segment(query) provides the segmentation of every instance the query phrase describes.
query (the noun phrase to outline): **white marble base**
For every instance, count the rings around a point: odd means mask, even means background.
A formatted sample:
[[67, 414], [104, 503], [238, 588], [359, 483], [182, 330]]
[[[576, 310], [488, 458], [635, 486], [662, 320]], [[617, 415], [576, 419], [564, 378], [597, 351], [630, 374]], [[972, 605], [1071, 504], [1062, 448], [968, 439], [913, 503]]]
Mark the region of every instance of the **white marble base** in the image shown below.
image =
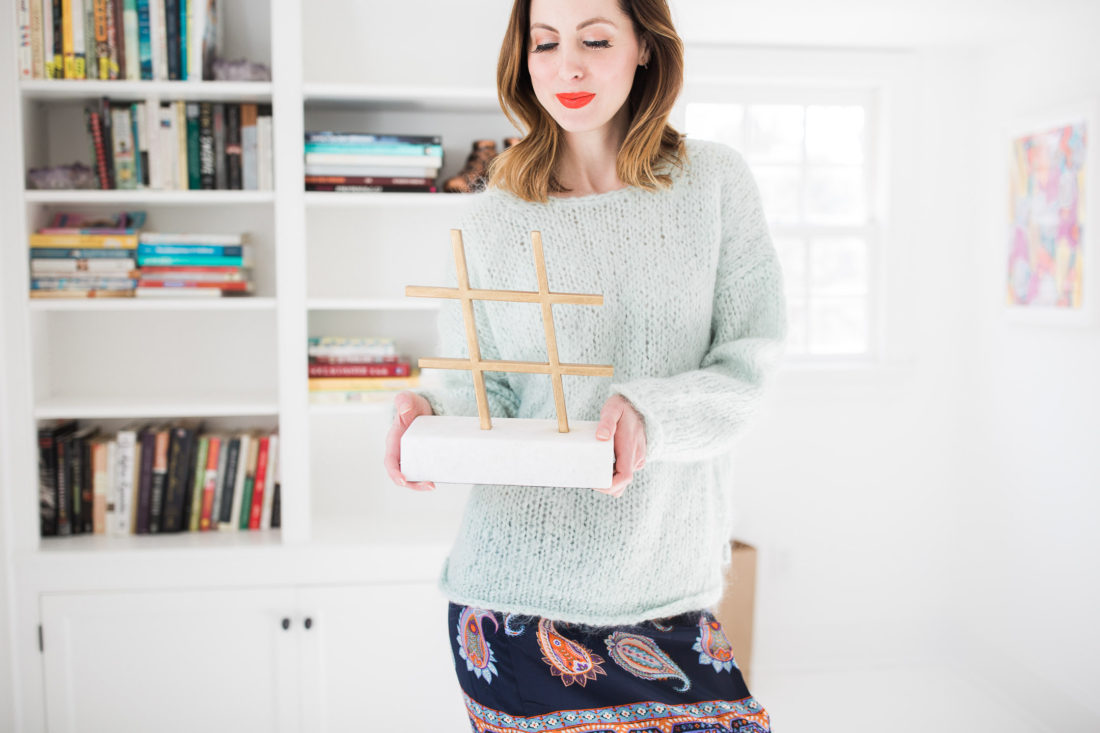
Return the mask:
[[401, 470], [407, 480], [465, 484], [476, 483], [585, 488], [610, 488], [614, 466], [614, 440], [598, 440], [595, 435], [598, 421], [570, 421], [569, 433], [559, 433], [557, 419], [493, 418], [491, 430], [481, 430], [478, 417], [434, 416], [417, 417], [403, 435], [401, 441]]

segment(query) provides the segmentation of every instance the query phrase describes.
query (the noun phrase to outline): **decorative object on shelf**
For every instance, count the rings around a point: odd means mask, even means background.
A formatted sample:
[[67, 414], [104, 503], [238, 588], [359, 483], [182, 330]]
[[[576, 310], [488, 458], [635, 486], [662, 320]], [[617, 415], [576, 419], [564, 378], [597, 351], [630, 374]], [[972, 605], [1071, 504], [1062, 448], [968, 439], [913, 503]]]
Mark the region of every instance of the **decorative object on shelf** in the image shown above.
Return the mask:
[[99, 185], [95, 171], [79, 162], [68, 165], [61, 165], [30, 169], [27, 173], [27, 188], [43, 190], [81, 189], [97, 189]]
[[[423, 415], [413, 421], [401, 438], [401, 470], [408, 480], [456, 483], [479, 483], [588, 488], [610, 488], [613, 473], [614, 447], [611, 441], [599, 441], [594, 434], [599, 421], [581, 421], [569, 426], [561, 375], [594, 376], [613, 376], [613, 365], [560, 364], [551, 305], [603, 305], [603, 295], [550, 292], [540, 231], [531, 231], [539, 290], [537, 292], [470, 289], [461, 229], [451, 229], [458, 288], [406, 286], [406, 296], [461, 299], [470, 358], [419, 358], [420, 368], [462, 369], [471, 371], [479, 417]], [[549, 363], [481, 360], [472, 301], [490, 300], [541, 304]], [[523, 372], [549, 374], [553, 385], [557, 420], [543, 419], [498, 418], [495, 425], [490, 418], [483, 371]]]
[[462, 170], [455, 176], [447, 180], [444, 186], [444, 192], [465, 193], [472, 193], [482, 190], [487, 181], [486, 177], [489, 161], [497, 155], [496, 142], [490, 139], [481, 139], [473, 142], [471, 151]]
[[431, 193], [437, 190], [436, 182], [443, 160], [442, 137], [437, 135], [398, 135], [351, 132], [311, 131], [305, 133], [304, 156], [305, 190], [336, 192], [386, 192]]
[[1009, 320], [1024, 323], [1095, 325], [1100, 311], [1096, 302], [1100, 295], [1100, 239], [1095, 232], [1100, 216], [1100, 147], [1095, 140], [1100, 120], [1100, 98], [1091, 98], [1012, 123], [1006, 137], [1010, 139], [1009, 181], [1010, 205], [1007, 231], [1006, 314]]
[[258, 62], [253, 62], [243, 59], [232, 60], [221, 58], [217, 58], [212, 62], [213, 80], [226, 81], [271, 81], [271, 72], [269, 66]]

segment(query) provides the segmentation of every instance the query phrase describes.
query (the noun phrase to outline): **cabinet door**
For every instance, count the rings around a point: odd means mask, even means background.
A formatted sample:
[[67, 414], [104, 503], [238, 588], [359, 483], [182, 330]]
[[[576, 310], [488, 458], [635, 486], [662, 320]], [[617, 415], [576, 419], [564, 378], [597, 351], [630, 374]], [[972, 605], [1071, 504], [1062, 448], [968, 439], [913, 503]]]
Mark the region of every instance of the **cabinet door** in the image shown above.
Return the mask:
[[418, 732], [461, 731], [470, 729], [455, 672], [449, 637], [456, 633], [447, 628], [447, 602], [432, 582], [309, 588], [301, 591], [299, 607], [303, 616], [311, 618], [311, 625], [302, 638], [303, 665], [304, 729], [326, 733], [369, 730]]
[[249, 590], [110, 593], [43, 595], [41, 601], [44, 644], [44, 667], [47, 726], [50, 732], [153, 730], [163, 733], [174, 731], [294, 731], [297, 719], [297, 657], [299, 641], [292, 629], [283, 631], [281, 619], [294, 617], [294, 590]]

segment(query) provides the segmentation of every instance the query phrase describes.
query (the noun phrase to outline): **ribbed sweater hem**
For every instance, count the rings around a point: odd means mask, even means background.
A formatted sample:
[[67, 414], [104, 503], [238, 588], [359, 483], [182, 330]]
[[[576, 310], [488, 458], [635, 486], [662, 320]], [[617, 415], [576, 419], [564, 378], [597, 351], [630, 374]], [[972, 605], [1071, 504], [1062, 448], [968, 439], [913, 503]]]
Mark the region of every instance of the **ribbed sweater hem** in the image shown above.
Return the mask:
[[556, 622], [596, 627], [637, 625], [646, 621], [674, 616], [690, 611], [705, 609], [713, 610], [723, 594], [724, 588], [720, 585], [702, 592], [657, 607], [613, 614], [562, 614], [553, 608], [510, 602], [490, 601], [465, 594], [448, 584], [442, 576], [436, 586], [452, 603], [504, 613], [544, 617]]

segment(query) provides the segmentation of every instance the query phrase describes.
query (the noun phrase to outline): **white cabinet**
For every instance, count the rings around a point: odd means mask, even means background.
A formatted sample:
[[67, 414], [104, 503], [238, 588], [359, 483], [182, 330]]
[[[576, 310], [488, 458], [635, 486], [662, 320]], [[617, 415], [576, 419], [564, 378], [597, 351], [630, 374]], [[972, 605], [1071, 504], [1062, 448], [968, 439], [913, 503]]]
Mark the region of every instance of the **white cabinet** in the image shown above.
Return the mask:
[[468, 729], [448, 640], [446, 602], [431, 583], [245, 589], [47, 594], [41, 596], [46, 726], [51, 733], [87, 731], [252, 731], [307, 732], [367, 730], [460, 731]]
[[312, 629], [302, 638], [302, 692], [307, 730], [322, 733], [371, 730], [384, 731], [462, 731], [470, 729], [454, 667], [451, 640], [455, 633], [447, 628], [447, 605], [433, 585], [423, 584], [386, 585], [384, 595], [374, 586], [318, 587], [300, 590], [301, 607], [311, 609]]

